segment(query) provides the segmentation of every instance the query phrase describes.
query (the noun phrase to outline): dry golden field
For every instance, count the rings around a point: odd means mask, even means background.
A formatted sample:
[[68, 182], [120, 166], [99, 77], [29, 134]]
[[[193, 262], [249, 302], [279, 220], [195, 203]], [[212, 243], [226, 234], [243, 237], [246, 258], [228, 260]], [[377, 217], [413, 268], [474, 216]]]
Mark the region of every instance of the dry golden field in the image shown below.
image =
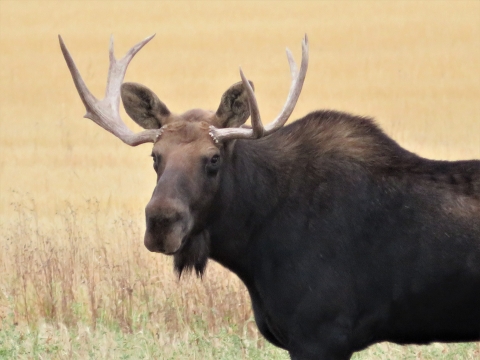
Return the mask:
[[[101, 98], [106, 81], [109, 35], [115, 35], [117, 56], [122, 56], [129, 47], [152, 33], [158, 34], [132, 61], [125, 80], [140, 82], [153, 89], [171, 110], [180, 112], [195, 107], [215, 109], [224, 90], [239, 79], [238, 66], [256, 83], [257, 98], [265, 121], [274, 117], [282, 106], [289, 88], [289, 73], [284, 49], [287, 45], [299, 60], [302, 34], [307, 33], [310, 41], [310, 64], [305, 85], [292, 119], [316, 109], [329, 108], [375, 117], [382, 128], [403, 146], [423, 156], [440, 159], [480, 159], [480, 1], [271, 1], [267, 2], [213, 1], [14, 1], [0, 0], [0, 313], [4, 326], [14, 326], [9, 348], [0, 346], [0, 357], [41, 358], [125, 358], [131, 349], [115, 350], [115, 336], [107, 332], [114, 328], [122, 334], [140, 334], [151, 343], [153, 349], [132, 353], [132, 358], [229, 358], [208, 349], [222, 346], [222, 331], [238, 336], [241, 346], [231, 358], [255, 358], [252, 348], [260, 348], [269, 358], [286, 356], [265, 345], [252, 322], [248, 296], [236, 277], [211, 263], [203, 281], [190, 277], [176, 281], [169, 258], [149, 253], [143, 246], [143, 210], [154, 187], [155, 175], [151, 165], [149, 145], [130, 148], [83, 116], [84, 110], [60, 51], [57, 36], [61, 34], [91, 91]], [[383, 344], [367, 351], [365, 358], [480, 358], [480, 344], [461, 349], [443, 345], [403, 348]], [[181, 351], [178, 347], [193, 343], [192, 335], [204, 334], [193, 341], [207, 345]], [[56, 353], [48, 347], [49, 341], [59, 345]], [[91, 345], [79, 348], [78, 339]], [[139, 130], [129, 118], [126, 123]], [[36, 341], [26, 335], [34, 333]], [[97, 335], [100, 328], [106, 336]]]

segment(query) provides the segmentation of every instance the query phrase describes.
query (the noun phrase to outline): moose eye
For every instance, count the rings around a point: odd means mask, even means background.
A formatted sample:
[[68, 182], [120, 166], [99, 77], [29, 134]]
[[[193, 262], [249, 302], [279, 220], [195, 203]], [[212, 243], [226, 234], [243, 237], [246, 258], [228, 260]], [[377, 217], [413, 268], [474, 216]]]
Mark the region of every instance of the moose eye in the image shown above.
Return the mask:
[[215, 156], [214, 154], [210, 160], [210, 163], [213, 164], [217, 164], [219, 162], [220, 158], [221, 157], [217, 154], [215, 154]]
[[152, 154], [153, 162], [153, 167], [156, 172], [158, 172], [159, 164], [160, 164], [161, 158], [160, 156], [156, 156]]
[[221, 161], [220, 155], [216, 154], [209, 159], [206, 165], [206, 170], [208, 175], [216, 175], [219, 169]]

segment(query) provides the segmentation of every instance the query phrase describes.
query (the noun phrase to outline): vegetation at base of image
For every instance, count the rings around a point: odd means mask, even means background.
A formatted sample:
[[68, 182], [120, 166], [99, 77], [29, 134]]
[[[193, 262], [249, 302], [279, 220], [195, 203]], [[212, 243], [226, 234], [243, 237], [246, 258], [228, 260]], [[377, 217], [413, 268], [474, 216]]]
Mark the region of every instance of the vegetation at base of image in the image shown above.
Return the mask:
[[269, 344], [259, 345], [258, 341], [248, 338], [244, 338], [226, 328], [213, 335], [199, 323], [180, 336], [167, 345], [158, 335], [145, 328], [132, 333], [124, 332], [118, 327], [107, 326], [98, 322], [95, 331], [89, 325], [79, 324], [75, 328], [67, 327], [63, 324], [48, 324], [43, 322], [34, 328], [9, 323], [8, 327], [4, 321], [4, 327], [0, 333], [0, 359], [27, 359], [31, 358], [66, 359], [173, 359], [268, 359], [288, 359], [287, 354]]

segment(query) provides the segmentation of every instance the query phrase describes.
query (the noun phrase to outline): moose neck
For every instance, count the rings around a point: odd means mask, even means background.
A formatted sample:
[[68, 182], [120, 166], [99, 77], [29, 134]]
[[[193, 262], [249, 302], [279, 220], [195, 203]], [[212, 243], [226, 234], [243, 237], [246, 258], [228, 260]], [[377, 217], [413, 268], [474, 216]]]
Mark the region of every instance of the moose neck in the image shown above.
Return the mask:
[[254, 235], [258, 230], [268, 219], [276, 205], [282, 200], [282, 194], [286, 193], [289, 166], [285, 166], [287, 161], [278, 156], [280, 152], [275, 146], [274, 135], [258, 140], [237, 140], [221, 174], [222, 177], [220, 187], [212, 207], [208, 229], [210, 233], [210, 257], [234, 272], [241, 278], [245, 279], [249, 271], [248, 264], [244, 262], [250, 241], [254, 240]]

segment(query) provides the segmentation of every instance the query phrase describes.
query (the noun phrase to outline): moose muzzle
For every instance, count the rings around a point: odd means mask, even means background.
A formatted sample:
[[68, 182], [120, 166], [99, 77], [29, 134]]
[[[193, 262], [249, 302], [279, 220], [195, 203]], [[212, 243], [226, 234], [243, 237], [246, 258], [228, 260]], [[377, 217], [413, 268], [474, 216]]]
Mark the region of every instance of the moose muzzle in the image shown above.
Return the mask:
[[187, 207], [179, 201], [174, 199], [160, 201], [152, 198], [145, 210], [146, 216], [146, 230], [144, 240], [144, 244], [149, 251], [163, 253], [168, 255], [172, 255], [180, 249], [193, 226], [193, 220]]

